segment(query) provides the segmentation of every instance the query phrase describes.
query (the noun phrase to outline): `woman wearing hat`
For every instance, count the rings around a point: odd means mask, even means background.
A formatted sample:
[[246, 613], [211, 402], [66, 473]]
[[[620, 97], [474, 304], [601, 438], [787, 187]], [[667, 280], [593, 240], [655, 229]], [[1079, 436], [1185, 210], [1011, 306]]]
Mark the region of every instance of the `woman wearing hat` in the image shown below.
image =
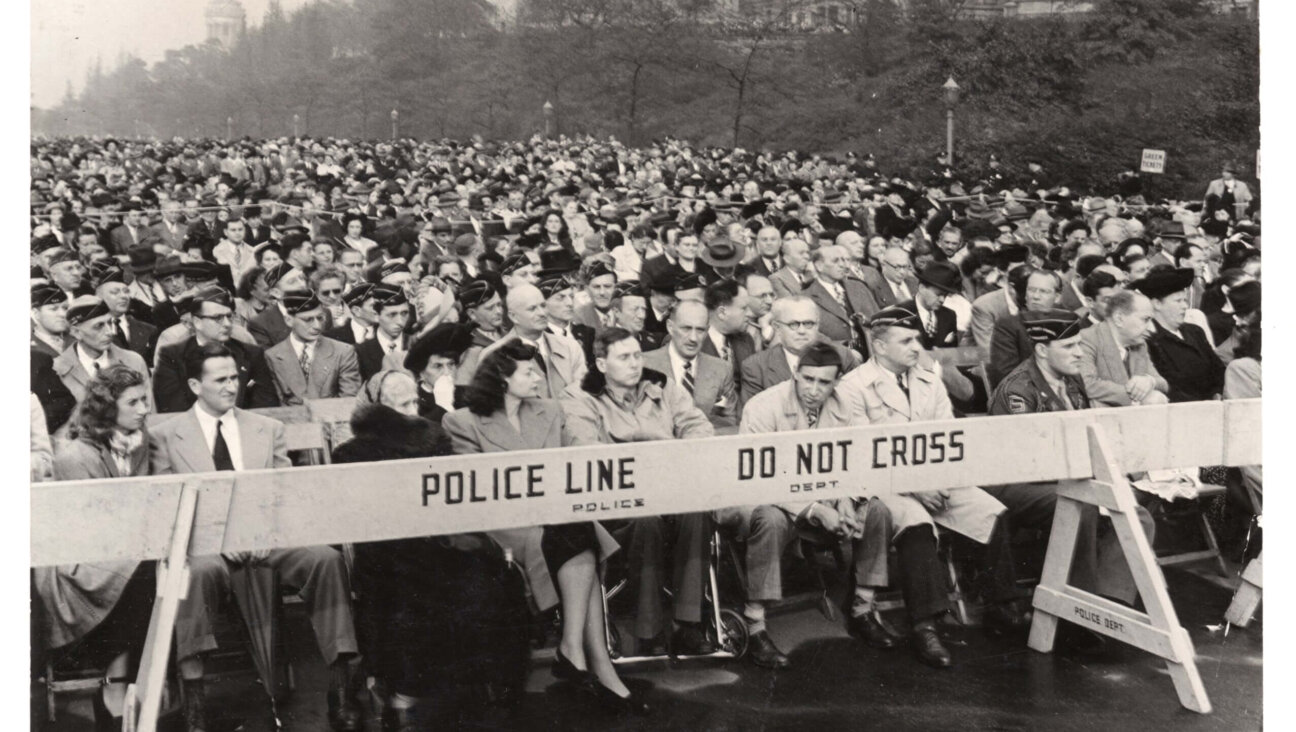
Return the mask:
[[1202, 328], [1185, 320], [1189, 310], [1188, 293], [1195, 276], [1194, 271], [1188, 268], [1155, 270], [1142, 280], [1132, 283], [1129, 287], [1146, 295], [1152, 302], [1155, 332], [1146, 341], [1154, 365], [1169, 385], [1168, 397], [1171, 402], [1200, 401], [1218, 397], [1223, 389], [1224, 366], [1213, 350]]

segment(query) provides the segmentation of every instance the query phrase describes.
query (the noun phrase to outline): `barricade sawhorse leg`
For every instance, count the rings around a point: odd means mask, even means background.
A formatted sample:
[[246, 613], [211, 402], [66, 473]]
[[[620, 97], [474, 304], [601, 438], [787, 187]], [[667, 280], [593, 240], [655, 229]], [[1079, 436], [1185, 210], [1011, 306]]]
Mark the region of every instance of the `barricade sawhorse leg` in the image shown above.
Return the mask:
[[157, 599], [154, 604], [136, 683], [130, 685], [127, 690], [123, 722], [125, 732], [154, 732], [157, 724], [179, 602], [186, 597], [189, 579], [188, 548], [196, 511], [199, 483], [195, 481], [183, 484], [167, 560], [157, 571]]
[[[1059, 486], [1057, 506], [1042, 577], [1034, 595], [1035, 612], [1028, 645], [1036, 651], [1051, 652], [1059, 620], [1065, 620], [1147, 651], [1165, 659], [1182, 706], [1199, 713], [1210, 713], [1211, 706], [1195, 664], [1194, 649], [1189, 634], [1180, 625], [1166, 589], [1164, 577], [1138, 519], [1133, 489], [1116, 464], [1102, 428], [1093, 424], [1087, 427], [1093, 480], [1065, 482]], [[1068, 585], [1083, 504], [1107, 509], [1146, 610], [1146, 614]]]
[[1241, 576], [1242, 581], [1233, 598], [1225, 614], [1225, 619], [1228, 623], [1245, 628], [1250, 622], [1261, 601], [1262, 583], [1262, 552], [1247, 564]]

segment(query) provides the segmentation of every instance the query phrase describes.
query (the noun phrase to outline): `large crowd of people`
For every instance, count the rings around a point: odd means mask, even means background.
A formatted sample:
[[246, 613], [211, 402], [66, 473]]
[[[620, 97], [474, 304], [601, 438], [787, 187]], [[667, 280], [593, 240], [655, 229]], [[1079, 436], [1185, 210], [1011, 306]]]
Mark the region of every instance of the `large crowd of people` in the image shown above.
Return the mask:
[[[697, 147], [671, 138], [640, 149], [598, 139], [356, 142], [330, 139], [148, 141], [82, 138], [34, 140], [31, 147], [31, 352], [32, 480], [68, 480], [291, 467], [283, 425], [255, 410], [354, 396], [353, 440], [332, 448], [337, 463], [878, 424], [1260, 396], [1260, 233], [1258, 200], [1227, 165], [1200, 201], [1147, 201], [1130, 175], [1110, 195], [1082, 194], [1037, 161], [953, 168], [941, 157], [922, 175], [887, 176], [873, 155], [828, 156]], [[210, 730], [202, 661], [218, 645], [212, 621], [235, 582], [280, 582], [301, 594], [329, 673], [328, 720], [335, 730], [361, 730], [360, 678], [373, 676], [385, 690], [382, 729], [411, 730], [446, 724], [460, 696], [439, 663], [470, 656], [477, 665], [452, 681], [500, 681], [527, 664], [463, 615], [497, 611], [494, 634], [557, 608], [557, 648], [551, 673], [596, 708], [649, 715], [651, 701], [624, 684], [608, 649], [600, 575], [608, 556], [624, 551], [633, 610], [622, 653], [706, 655], [720, 642], [703, 606], [712, 531], [735, 545], [744, 581], [739, 606], [750, 638], [746, 661], [767, 668], [790, 668], [768, 606], [783, 598], [784, 552], [794, 540], [852, 544], [848, 630], [881, 650], [908, 644], [917, 661], [942, 669], [953, 663], [939, 630], [951, 598], [938, 543], [955, 540], [980, 569], [972, 583], [987, 631], [1016, 634], [1028, 625], [1010, 539], [1015, 528], [1050, 529], [1056, 495], [1035, 484], [740, 507], [712, 512], [358, 544], [351, 562], [338, 547], [322, 546], [194, 558], [174, 636], [187, 730]], [[109, 721], [144, 640], [155, 570], [149, 561], [33, 569], [41, 651], [108, 667], [95, 716]], [[1072, 581], [1118, 603], [1138, 602], [1116, 538], [1095, 508], [1086, 518]], [[879, 593], [898, 588], [906, 606], [904, 628], [880, 610]], [[521, 583], [499, 569], [506, 555], [520, 568]], [[1246, 485], [1259, 490], [1259, 468], [1243, 471]], [[1080, 646], [1096, 639], [1065, 623]]]

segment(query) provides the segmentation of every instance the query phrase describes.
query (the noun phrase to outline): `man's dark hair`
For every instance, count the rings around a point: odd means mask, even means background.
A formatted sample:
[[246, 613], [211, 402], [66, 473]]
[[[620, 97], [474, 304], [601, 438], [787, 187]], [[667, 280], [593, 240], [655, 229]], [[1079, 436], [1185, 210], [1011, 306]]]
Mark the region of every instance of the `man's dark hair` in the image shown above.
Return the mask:
[[1075, 267], [1077, 275], [1081, 278], [1086, 278], [1099, 266], [1106, 263], [1106, 258], [1100, 255], [1085, 255], [1077, 260]]
[[736, 279], [723, 279], [705, 288], [704, 302], [708, 311], [713, 312], [721, 306], [731, 305], [739, 294], [740, 285]]
[[1081, 289], [1084, 296], [1091, 299], [1097, 297], [1100, 291], [1105, 288], [1114, 288], [1118, 286], [1118, 280], [1111, 273], [1104, 271], [1095, 271], [1086, 276], [1082, 284]]
[[184, 363], [186, 378], [191, 378], [201, 380], [205, 364], [208, 360], [222, 358], [235, 359], [233, 351], [225, 344], [211, 343], [192, 350], [186, 356]]
[[627, 339], [633, 339], [635, 335], [623, 327], [615, 326], [605, 330], [596, 336], [593, 346], [593, 352], [596, 358], [606, 358], [611, 346]]
[[1177, 267], [1181, 261], [1192, 257], [1192, 249], [1200, 249], [1199, 245], [1192, 243], [1184, 243], [1175, 249], [1174, 254], [1174, 262]]

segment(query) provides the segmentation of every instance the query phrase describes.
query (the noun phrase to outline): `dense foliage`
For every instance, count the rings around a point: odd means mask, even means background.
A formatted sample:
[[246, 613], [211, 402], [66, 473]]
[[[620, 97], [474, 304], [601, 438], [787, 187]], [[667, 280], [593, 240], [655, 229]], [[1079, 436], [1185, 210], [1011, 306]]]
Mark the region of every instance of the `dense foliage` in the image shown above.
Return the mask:
[[322, 0], [286, 16], [277, 5], [229, 52], [214, 44], [178, 48], [150, 67], [130, 57], [111, 70], [93, 69], [83, 93], [34, 118], [35, 131], [52, 134], [205, 135], [277, 136], [292, 134], [295, 114], [302, 134], [387, 138], [397, 109], [401, 136], [515, 138], [544, 129], [543, 102], [553, 103], [557, 131], [614, 136], [636, 145], [666, 134], [710, 144], [876, 153], [885, 169], [926, 169], [944, 142], [945, 113], [939, 86], [952, 74], [964, 89], [957, 113], [958, 158], [981, 164], [992, 150], [1011, 160], [1034, 154], [1078, 185], [1101, 185], [1137, 163], [1141, 147], [1166, 149], [1170, 166], [1154, 192], [1195, 194], [1227, 159], [1250, 171], [1259, 142], [1259, 38], [1257, 21], [1205, 12], [1202, 0], [1098, 0], [1092, 13], [1028, 20], [959, 20], [952, 0], [910, 0], [904, 13], [890, 0], [858, 0], [860, 23], [849, 33], [791, 33], [786, 24], [795, 0], [780, 15], [726, 18], [710, 0], [528, 0], [521, 5], [521, 23], [502, 31], [487, 0]]

